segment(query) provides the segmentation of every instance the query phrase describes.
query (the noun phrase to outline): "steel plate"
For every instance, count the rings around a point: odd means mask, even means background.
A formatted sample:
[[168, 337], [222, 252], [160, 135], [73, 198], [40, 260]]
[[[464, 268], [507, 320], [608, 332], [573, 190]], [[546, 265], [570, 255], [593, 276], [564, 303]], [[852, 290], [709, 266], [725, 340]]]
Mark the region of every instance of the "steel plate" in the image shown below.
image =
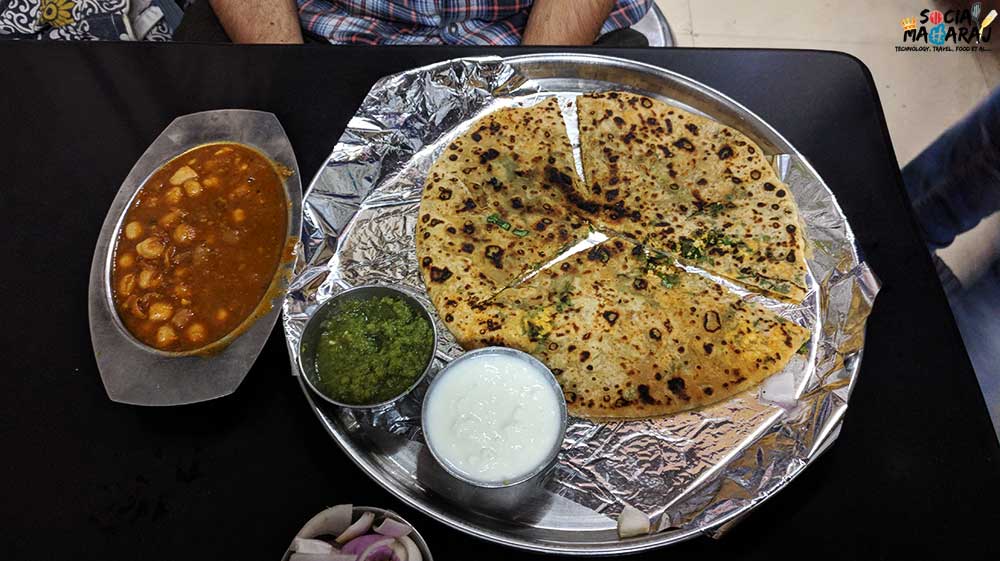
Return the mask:
[[[658, 517], [660, 531], [622, 541], [617, 535], [615, 518], [558, 493], [545, 491], [511, 510], [483, 512], [457, 494], [453, 483], [435, 463], [417, 434], [383, 429], [393, 420], [375, 419], [331, 406], [312, 394], [300, 379], [309, 405], [335, 441], [362, 470], [405, 503], [454, 528], [497, 543], [535, 551], [580, 555], [624, 554], [667, 545], [702, 534], [719, 535], [736, 520], [785, 485], [835, 440], [861, 355], [860, 342], [853, 352], [847, 353], [833, 376], [839, 387], [822, 405], [824, 423], [801, 444], [803, 460], [795, 458], [767, 489], [698, 523], [672, 523], [665, 509], [681, 504], [681, 497], [672, 497]], [[795, 194], [796, 184], [809, 183], [822, 193], [824, 212], [834, 215], [830, 227], [852, 242], [853, 237], [834, 198], [815, 171], [787, 140], [760, 118], [727, 96], [684, 76], [654, 66], [608, 57], [566, 53], [522, 56], [502, 60], [546, 94], [573, 94], [599, 90], [624, 89], [646, 94], [737, 128], [757, 142], [772, 159], [774, 166]], [[333, 285], [324, 278], [323, 267], [336, 267], [351, 228], [378, 217], [377, 211], [359, 218], [366, 210], [379, 207], [379, 201], [362, 209], [350, 198], [350, 186], [331, 187], [333, 180], [324, 166], [313, 181], [307, 198], [321, 204], [343, 194], [344, 204], [307, 222], [303, 238], [312, 243], [297, 267], [299, 274], [285, 303], [285, 328], [295, 374], [295, 350], [302, 325], [315, 304], [351, 284], [338, 279], [343, 286]], [[795, 397], [814, 388], [819, 338], [835, 336], [824, 332], [825, 310], [820, 309], [820, 290], [813, 290], [801, 307], [814, 334], [812, 350], [793, 380]], [[877, 290], [877, 283], [853, 245], [839, 256], [844, 262], [832, 268], [860, 278], [845, 295], [836, 293], [825, 298], [859, 298], [861, 326]], [[765, 430], [743, 436], [746, 448], [734, 449], [689, 484], [687, 500], [713, 484], [712, 475], [748, 456], [760, 453]], [[399, 405], [400, 417], [419, 417], [420, 391]], [[437, 356], [438, 368], [449, 360], [459, 349], [444, 347]], [[784, 409], [763, 410], [764, 424], [777, 422]], [[369, 174], [359, 178], [354, 170], [349, 180], [367, 185], [374, 181]], [[393, 107], [385, 112], [398, 120], [406, 108]], [[374, 120], [364, 115], [355, 134]], [[365, 153], [365, 163], [383, 156]], [[457, 131], [472, 122], [468, 120], [453, 125]]]

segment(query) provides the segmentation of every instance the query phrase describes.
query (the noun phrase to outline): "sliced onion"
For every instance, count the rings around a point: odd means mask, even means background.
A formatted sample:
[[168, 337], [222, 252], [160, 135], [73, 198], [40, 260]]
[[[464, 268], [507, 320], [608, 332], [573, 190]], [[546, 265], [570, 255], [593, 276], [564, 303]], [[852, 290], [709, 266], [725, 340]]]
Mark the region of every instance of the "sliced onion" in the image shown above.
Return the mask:
[[625, 538], [635, 536], [648, 534], [650, 530], [650, 524], [649, 517], [641, 511], [626, 504], [618, 518], [618, 531], [620, 538]]
[[300, 538], [296, 537], [293, 540], [290, 550], [294, 552], [318, 554], [324, 554], [334, 552], [332, 545], [324, 541], [315, 539]]
[[398, 538], [408, 535], [413, 529], [408, 525], [393, 519], [386, 517], [379, 525], [374, 528], [375, 532], [389, 537]]
[[398, 543], [402, 545], [406, 551], [407, 561], [423, 561], [422, 554], [416, 543], [408, 536], [403, 536], [397, 539]]
[[323, 554], [293, 553], [289, 558], [289, 561], [356, 561], [357, 557], [353, 555], [339, 553], [333, 552], [335, 553]]
[[393, 559], [396, 561], [408, 561], [408, 555], [405, 547], [397, 539], [389, 546], [393, 553]]
[[339, 535], [337, 537], [335, 541], [341, 544], [345, 543], [356, 537], [360, 536], [368, 532], [374, 519], [374, 513], [370, 512], [364, 512], [360, 518], [348, 527]]
[[353, 506], [349, 504], [343, 504], [325, 509], [308, 521], [298, 533], [296, 537], [303, 538], [314, 538], [321, 535], [330, 535], [335, 536], [340, 534], [351, 525], [351, 521], [353, 513]]
[[346, 543], [341, 549], [342, 553], [355, 554], [359, 554], [375, 541], [381, 540], [386, 537], [379, 534], [368, 534], [354, 538]]
[[395, 559], [393, 551], [390, 546], [396, 541], [393, 538], [385, 537], [370, 543], [357, 557], [357, 561], [392, 561]]
[[415, 542], [409, 536], [404, 536], [397, 539], [403, 545], [407, 554], [407, 561], [423, 561], [421, 552]]

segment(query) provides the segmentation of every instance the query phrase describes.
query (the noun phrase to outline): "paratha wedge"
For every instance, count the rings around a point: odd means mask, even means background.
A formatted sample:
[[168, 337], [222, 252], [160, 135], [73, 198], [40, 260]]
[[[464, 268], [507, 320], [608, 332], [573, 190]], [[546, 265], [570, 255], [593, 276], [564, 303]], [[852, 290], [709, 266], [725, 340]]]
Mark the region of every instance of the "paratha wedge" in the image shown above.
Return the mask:
[[551, 98], [530, 107], [505, 108], [485, 116], [449, 144], [429, 171], [422, 196], [416, 232], [417, 257], [431, 300], [442, 315], [480, 303], [517, 281], [587, 235], [588, 225], [568, 209], [561, 192], [544, 179], [554, 174], [574, 180], [572, 152], [557, 101]]
[[675, 413], [720, 401], [756, 385], [765, 378], [783, 369], [809, 336], [809, 331], [755, 304], [743, 300], [704, 277], [669, 266], [650, 264], [644, 248], [615, 238], [573, 256], [542, 271], [523, 284], [503, 291], [475, 313], [474, 329], [468, 330], [462, 344], [471, 347], [504, 344], [533, 354], [552, 369], [563, 388], [571, 415], [604, 418], [639, 418]]
[[623, 233], [681, 261], [789, 301], [802, 301], [806, 288], [805, 248], [796, 204], [789, 188], [780, 181], [757, 144], [735, 129], [642, 95], [620, 92], [583, 95], [577, 101], [583, 164], [586, 183], [575, 195], [576, 206], [596, 225]]

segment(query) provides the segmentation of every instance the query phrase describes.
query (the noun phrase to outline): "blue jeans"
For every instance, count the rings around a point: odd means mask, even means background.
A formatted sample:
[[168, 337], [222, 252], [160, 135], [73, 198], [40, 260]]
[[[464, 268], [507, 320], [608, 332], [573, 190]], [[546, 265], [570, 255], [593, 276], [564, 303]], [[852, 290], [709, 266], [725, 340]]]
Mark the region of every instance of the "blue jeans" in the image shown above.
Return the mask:
[[904, 182], [926, 242], [932, 250], [949, 245], [957, 235], [970, 229], [987, 216], [1000, 209], [1000, 87], [991, 93], [981, 104], [961, 121], [950, 128], [901, 170]]
[[[984, 218], [1000, 209], [1000, 89], [997, 89], [964, 119], [945, 132], [902, 170], [905, 185], [927, 244], [932, 250], [949, 245], [957, 235], [972, 228]], [[996, 336], [1000, 323], [1000, 265], [994, 256], [993, 271], [973, 286], [963, 287], [940, 258], [931, 253], [991, 413], [996, 432], [1000, 437], [1000, 374], [997, 366], [1000, 362], [1000, 341]]]

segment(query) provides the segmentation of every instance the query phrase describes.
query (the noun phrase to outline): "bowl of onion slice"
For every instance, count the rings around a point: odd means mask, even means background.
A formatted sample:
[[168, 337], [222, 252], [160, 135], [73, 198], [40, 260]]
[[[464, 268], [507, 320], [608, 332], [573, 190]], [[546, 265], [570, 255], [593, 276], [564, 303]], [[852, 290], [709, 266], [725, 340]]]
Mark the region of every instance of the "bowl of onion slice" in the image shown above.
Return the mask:
[[407, 521], [394, 512], [372, 507], [344, 504], [324, 509], [308, 521], [297, 534], [283, 557], [283, 561], [433, 561], [425, 541]]

